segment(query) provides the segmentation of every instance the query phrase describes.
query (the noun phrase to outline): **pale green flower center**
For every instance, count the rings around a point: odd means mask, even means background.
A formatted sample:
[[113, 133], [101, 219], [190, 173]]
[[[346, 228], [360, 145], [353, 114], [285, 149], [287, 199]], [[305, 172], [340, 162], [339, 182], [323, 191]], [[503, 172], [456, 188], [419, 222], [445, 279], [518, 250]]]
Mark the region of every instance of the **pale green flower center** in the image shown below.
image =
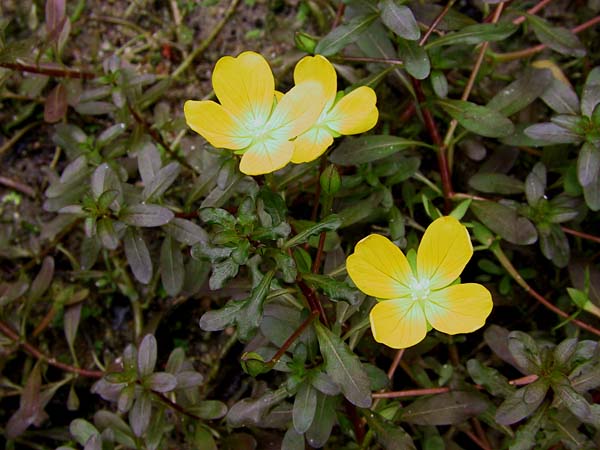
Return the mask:
[[412, 278], [409, 286], [411, 293], [411, 299], [415, 301], [423, 301], [428, 299], [431, 293], [430, 280], [426, 279], [422, 279]]

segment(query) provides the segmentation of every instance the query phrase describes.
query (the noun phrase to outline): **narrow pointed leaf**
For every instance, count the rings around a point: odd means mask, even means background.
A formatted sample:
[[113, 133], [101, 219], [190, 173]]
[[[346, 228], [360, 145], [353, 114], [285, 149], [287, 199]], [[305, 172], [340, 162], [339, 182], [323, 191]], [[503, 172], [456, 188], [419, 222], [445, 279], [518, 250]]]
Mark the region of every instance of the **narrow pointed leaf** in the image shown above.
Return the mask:
[[136, 279], [141, 283], [148, 284], [152, 278], [153, 272], [153, 266], [149, 251], [145, 241], [140, 231], [135, 228], [128, 228], [125, 233], [124, 240], [124, 245], [126, 257], [129, 265]]
[[378, 14], [368, 14], [366, 15], [358, 16], [346, 23], [335, 28], [328, 34], [324, 38], [320, 40], [315, 49], [315, 53], [325, 56], [331, 56], [343, 49], [344, 47], [353, 42], [378, 18]]
[[321, 352], [325, 360], [325, 369], [327, 373], [340, 387], [344, 395], [350, 402], [359, 407], [368, 408], [372, 403], [369, 379], [358, 358], [341, 339], [319, 323], [315, 323], [315, 328], [317, 335]]
[[500, 113], [492, 109], [469, 102], [460, 100], [443, 99], [445, 100], [437, 100], [440, 105], [451, 117], [459, 122], [463, 127], [472, 132], [479, 135], [489, 137], [502, 137], [510, 135], [514, 132], [514, 126], [510, 120]]

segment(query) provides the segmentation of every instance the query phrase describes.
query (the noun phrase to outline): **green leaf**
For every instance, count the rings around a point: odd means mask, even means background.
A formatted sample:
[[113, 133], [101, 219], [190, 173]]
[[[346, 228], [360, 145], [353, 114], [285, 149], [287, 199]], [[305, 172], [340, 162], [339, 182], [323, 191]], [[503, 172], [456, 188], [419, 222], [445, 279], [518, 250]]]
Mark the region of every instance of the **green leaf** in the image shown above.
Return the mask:
[[102, 217], [97, 223], [96, 228], [96, 232], [102, 244], [106, 249], [113, 250], [117, 248], [119, 244], [119, 239], [117, 234], [114, 228], [114, 224], [113, 220], [107, 217]]
[[600, 210], [600, 177], [597, 177], [593, 182], [583, 187], [583, 191], [586, 204], [592, 211], [596, 211]]
[[189, 411], [205, 420], [212, 420], [219, 419], [225, 416], [227, 412], [227, 406], [223, 402], [215, 400], [202, 400], [189, 409]]
[[404, 69], [416, 79], [423, 80], [429, 76], [431, 68], [429, 57], [425, 49], [419, 45], [417, 41], [412, 40], [398, 39], [398, 52], [404, 63]]
[[85, 446], [89, 439], [100, 434], [94, 425], [87, 421], [79, 418], [74, 420], [70, 423], [69, 430], [70, 433], [73, 437], [80, 445]]
[[600, 362], [593, 359], [584, 362], [576, 367], [569, 375], [570, 384], [577, 392], [582, 393], [598, 388], [600, 385]]
[[495, 369], [486, 366], [476, 359], [472, 359], [467, 362], [467, 370], [472, 379], [478, 384], [484, 386], [486, 390], [495, 396], [506, 397], [514, 392], [515, 388], [509, 384], [508, 380]]
[[539, 200], [543, 198], [547, 183], [546, 168], [542, 162], [537, 162], [534, 166], [532, 170], [526, 178], [525, 185], [525, 192], [528, 204], [532, 206], [535, 206]]
[[521, 369], [530, 374], [538, 374], [542, 368], [541, 350], [534, 339], [529, 334], [519, 331], [514, 331], [509, 333], [508, 338], [508, 348], [515, 361]]
[[294, 428], [297, 433], [303, 433], [307, 431], [312, 423], [315, 415], [317, 403], [317, 392], [308, 381], [304, 381], [299, 387], [295, 397], [292, 415]]
[[527, 18], [532, 27], [537, 38], [544, 44], [550, 48], [562, 54], [577, 57], [583, 57], [586, 53], [585, 48], [575, 34], [566, 28], [551, 26], [549, 22], [537, 16], [528, 14]]
[[420, 37], [420, 30], [416, 20], [410, 8], [404, 5], [399, 5], [393, 0], [383, 0], [378, 5], [381, 12], [381, 20], [387, 27], [401, 38], [409, 40], [418, 40]]
[[363, 220], [377, 213], [377, 209], [381, 202], [383, 197], [383, 193], [382, 190], [377, 190], [367, 198], [357, 202], [345, 208], [338, 213], [338, 217], [341, 218], [342, 222], [341, 228], [350, 226]]
[[519, 245], [529, 245], [535, 243], [537, 239], [537, 232], [535, 226], [527, 219], [518, 215], [516, 210], [502, 204], [488, 201], [474, 201], [471, 205], [471, 209], [474, 214], [483, 224], [509, 242]]
[[484, 397], [477, 393], [471, 392], [466, 392], [454, 391], [425, 398], [420, 398], [404, 408], [401, 420], [410, 423], [421, 425], [448, 425], [457, 424], [463, 422], [470, 417], [480, 414], [487, 409], [488, 404]]
[[259, 284], [253, 289], [249, 298], [245, 300], [245, 305], [236, 316], [236, 321], [240, 338], [243, 341], [248, 340], [258, 327], [263, 317], [263, 307], [265, 299], [270, 288], [270, 285], [274, 275], [274, 271], [270, 271], [263, 276]]
[[558, 367], [566, 366], [568, 362], [574, 354], [577, 347], [578, 342], [578, 338], [570, 338], [564, 340], [558, 345], [554, 348], [553, 354], [555, 363]]
[[218, 262], [213, 263], [213, 267], [211, 275], [209, 279], [209, 289], [214, 290], [221, 289], [228, 280], [236, 276], [239, 269], [239, 265], [231, 259], [225, 259]]
[[550, 224], [546, 226], [538, 226], [538, 232], [541, 250], [545, 257], [551, 260], [555, 266], [562, 268], [567, 266], [570, 256], [570, 248], [568, 240], [560, 225], [556, 224]]
[[519, 421], [531, 415], [540, 406], [544, 399], [548, 390], [549, 385], [546, 379], [538, 379], [538, 380], [518, 390], [504, 401], [498, 408], [496, 412], [495, 419], [500, 425], [510, 425]]
[[190, 246], [200, 243], [207, 243], [209, 239], [206, 231], [201, 227], [195, 223], [189, 220], [176, 217], [163, 227], [164, 231], [171, 235], [177, 241]]
[[150, 392], [142, 391], [134, 403], [133, 406], [129, 412], [129, 422], [133, 431], [136, 436], [140, 437], [144, 435], [148, 428], [152, 414], [152, 406]]
[[541, 427], [546, 418], [546, 407], [542, 406], [527, 422], [518, 429], [510, 446], [510, 450], [529, 450], [533, 448], [537, 442], [537, 432]]
[[495, 110], [507, 116], [510, 116], [526, 107], [545, 92], [553, 79], [551, 71], [546, 69], [535, 69], [531, 68], [524, 71], [523, 75], [513, 82], [501, 90], [488, 102], [487, 107]]
[[167, 294], [173, 297], [179, 294], [179, 293], [183, 287], [184, 277], [184, 271], [183, 256], [178, 246], [168, 234], [164, 239], [161, 248], [160, 266], [161, 268], [161, 279]]
[[474, 45], [487, 41], [499, 41], [505, 39], [514, 33], [519, 27], [508, 22], [497, 24], [479, 24], [466, 26], [459, 31], [455, 32], [449, 33], [435, 40], [432, 40], [424, 46], [428, 50], [441, 46], [460, 44]]
[[354, 305], [358, 302], [358, 292], [356, 289], [352, 288], [345, 282], [336, 280], [329, 276], [309, 273], [303, 275], [303, 278], [310, 284], [322, 290], [325, 295], [334, 301], [342, 300]]
[[145, 379], [143, 381], [143, 385], [150, 389], [154, 391], [163, 393], [173, 391], [177, 386], [177, 378], [173, 375], [169, 373], [163, 372], [158, 372], [150, 375]]
[[522, 181], [510, 176], [500, 173], [477, 173], [469, 179], [469, 185], [473, 188], [481, 192], [490, 193], [506, 194], [506, 195], [522, 193], [524, 189], [524, 186]]
[[328, 442], [334, 423], [335, 425], [336, 418], [335, 405], [336, 407], [335, 397], [327, 396], [319, 392], [317, 395], [317, 404], [315, 416], [311, 425], [305, 434], [306, 439], [309, 445], [314, 448], [321, 448]]
[[97, 137], [96, 142], [97, 146], [101, 148], [107, 145], [126, 131], [126, 124], [121, 122], [111, 126], [105, 130]]
[[233, 427], [249, 426], [251, 425], [255, 426], [260, 424], [264, 416], [267, 414], [268, 410], [285, 399], [288, 395], [287, 389], [283, 387], [275, 391], [269, 391], [257, 398], [246, 398], [234, 404], [229, 410], [226, 416], [227, 423]]
[[583, 144], [580, 150], [577, 162], [577, 176], [581, 185], [585, 187], [593, 183], [600, 175], [600, 149], [587, 142]]
[[514, 132], [514, 127], [511, 121], [503, 115], [492, 109], [469, 102], [460, 100], [441, 99], [436, 101], [451, 117], [459, 122], [463, 127], [472, 132], [479, 135], [489, 137], [502, 137], [510, 135]]
[[143, 284], [147, 284], [151, 281], [153, 273], [153, 266], [149, 251], [145, 241], [139, 229], [129, 227], [126, 231], [124, 238], [124, 248], [127, 261], [136, 279]]
[[160, 169], [162, 164], [160, 154], [157, 148], [152, 142], [147, 141], [142, 143], [138, 144], [141, 148], [137, 149], [137, 156], [138, 170], [145, 186], [149, 185], [152, 181], [157, 173]]
[[404, 429], [397, 425], [386, 420], [374, 411], [368, 411], [364, 416], [366, 419], [370, 429], [376, 434], [377, 440], [386, 450], [414, 450], [416, 448], [411, 437]]
[[541, 96], [541, 98], [551, 109], [560, 114], [570, 114], [575, 115], [579, 114], [580, 110], [579, 98], [571, 86], [559, 80], [553, 78], [550, 84]]
[[135, 448], [136, 444], [135, 444], [133, 432], [131, 430], [124, 420], [114, 413], [106, 410], [99, 410], [94, 415], [94, 423], [101, 431], [109, 428], [115, 437], [115, 441], [128, 448]]
[[315, 325], [320, 349], [325, 361], [325, 369], [327, 373], [340, 387], [344, 395], [350, 402], [359, 407], [368, 408], [372, 403], [369, 379], [358, 358], [343, 341], [329, 330], [317, 322]]
[[176, 162], [172, 162], [159, 170], [148, 184], [146, 184], [142, 193], [142, 197], [144, 201], [159, 198], [163, 195], [166, 190], [170, 187], [180, 174], [181, 167], [179, 163]]
[[281, 446], [281, 450], [305, 450], [305, 440], [303, 434], [297, 433], [293, 427], [290, 427], [286, 432], [283, 439]]
[[121, 210], [120, 219], [127, 224], [138, 227], [155, 227], [164, 225], [171, 221], [174, 217], [174, 213], [170, 210], [162, 206], [150, 204], [136, 204], [138, 205], [127, 206], [125, 209]]
[[204, 313], [200, 319], [199, 323], [200, 329], [207, 331], [219, 331], [224, 329], [229, 326], [234, 324], [237, 315], [240, 310], [245, 305], [245, 301], [230, 301], [222, 308], [217, 310], [211, 310]]
[[282, 248], [287, 249], [304, 243], [312, 236], [320, 233], [324, 231], [332, 231], [338, 229], [341, 224], [341, 219], [335, 214], [331, 214], [320, 222], [304, 230], [293, 237], [283, 244]]
[[552, 386], [556, 395], [577, 418], [584, 423], [590, 424], [597, 428], [600, 427], [600, 415], [592, 413], [592, 407], [582, 395], [575, 391], [566, 377], [560, 376], [558, 380], [553, 380]]
[[446, 98], [448, 94], [448, 82], [444, 73], [440, 70], [432, 70], [430, 78], [432, 87], [436, 95], [441, 98]]
[[55, 264], [54, 258], [51, 256], [45, 256], [38, 273], [31, 284], [27, 295], [29, 302], [33, 303], [39, 300], [51, 285], [54, 276]]
[[156, 364], [157, 354], [157, 342], [155, 337], [151, 334], [147, 334], [143, 339], [138, 349], [137, 365], [137, 369], [139, 377], [144, 377], [150, 375], [154, 370]]
[[315, 53], [325, 56], [330, 56], [335, 54], [354, 41], [378, 18], [379, 14], [368, 14], [355, 17], [347, 23], [334, 28], [333, 30], [320, 40], [315, 49]]
[[384, 135], [370, 135], [357, 138], [350, 137], [346, 137], [342, 142], [329, 156], [329, 160], [335, 164], [345, 166], [357, 165], [375, 161], [387, 157], [405, 149], [418, 146], [427, 146], [421, 142], [394, 136]]
[[581, 112], [586, 116], [591, 118], [597, 105], [600, 103], [600, 67], [595, 67], [589, 73], [582, 91], [581, 104]]
[[548, 122], [529, 126], [524, 131], [525, 135], [537, 141], [535, 144], [541, 146], [568, 143], [577, 143], [582, 141], [584, 137], [578, 133], [569, 130], [554, 123]]

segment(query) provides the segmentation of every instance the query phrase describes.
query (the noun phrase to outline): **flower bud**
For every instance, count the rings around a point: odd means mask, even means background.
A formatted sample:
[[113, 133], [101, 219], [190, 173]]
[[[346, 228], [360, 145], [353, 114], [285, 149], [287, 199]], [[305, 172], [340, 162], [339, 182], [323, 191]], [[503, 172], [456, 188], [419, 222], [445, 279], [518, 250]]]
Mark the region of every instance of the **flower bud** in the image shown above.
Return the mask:
[[314, 54], [315, 48], [317, 44], [317, 40], [313, 37], [305, 33], [301, 32], [296, 32], [294, 38], [296, 47], [300, 50], [310, 54]]
[[272, 366], [266, 363], [262, 357], [262, 356], [257, 353], [253, 352], [247, 352], [242, 355], [241, 360], [241, 365], [243, 370], [248, 374], [253, 377], [255, 377], [263, 373], [265, 373], [271, 370]]
[[336, 194], [339, 190], [341, 185], [341, 178], [337, 169], [335, 165], [329, 165], [323, 172], [321, 175], [320, 180], [322, 191], [325, 195], [332, 196]]

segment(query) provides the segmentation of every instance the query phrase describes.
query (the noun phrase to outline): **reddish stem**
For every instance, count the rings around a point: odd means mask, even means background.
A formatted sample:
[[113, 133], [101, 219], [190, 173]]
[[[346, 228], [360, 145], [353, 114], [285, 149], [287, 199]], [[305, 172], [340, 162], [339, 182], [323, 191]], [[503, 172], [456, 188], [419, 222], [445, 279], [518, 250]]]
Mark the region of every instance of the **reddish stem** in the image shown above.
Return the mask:
[[54, 358], [43, 353], [38, 349], [24, 340], [21, 340], [17, 333], [12, 330], [10, 326], [1, 320], [0, 321], [0, 330], [3, 334], [23, 348], [28, 353], [39, 360], [43, 361], [53, 366], [68, 372], [75, 373], [79, 375], [91, 378], [101, 378], [104, 374], [103, 372], [78, 368], [58, 361]]
[[437, 156], [441, 179], [444, 198], [444, 207], [448, 213], [451, 209], [451, 197], [453, 196], [453, 192], [451, 180], [447, 158], [443, 143], [438, 128], [430, 111], [425, 104], [425, 96], [420, 81], [413, 78], [412, 81], [417, 97], [417, 99], [421, 105], [421, 109], [424, 122], [433, 143], [438, 147]]
[[565, 233], [569, 234], [588, 240], [598, 243], [600, 243], [600, 237], [599, 237], [579, 231], [569, 228], [562, 226], [561, 228]]
[[74, 69], [62, 68], [56, 68], [44, 66], [40, 66], [18, 63], [2, 62], [4, 63], [0, 63], [0, 67], [23, 72], [33, 73], [50, 76], [66, 78], [83, 79], [92, 79], [96, 78], [96, 74], [90, 72], [73, 70]]
[[302, 323], [288, 338], [279, 349], [276, 353], [267, 363], [273, 365], [279, 361], [279, 360], [296, 340], [312, 322], [319, 314], [318, 311], [311, 311], [310, 316], [305, 319]]
[[433, 21], [428, 28], [426, 32], [421, 39], [418, 46], [423, 46], [427, 41], [430, 36], [440, 22], [449, 11], [451, 7], [455, 0], [449, 0], [448, 2]]
[[312, 312], [315, 312], [319, 314], [320, 321], [328, 328], [330, 327], [328, 319], [324, 309], [314, 290], [309, 287], [304, 280], [298, 278], [297, 283], [306, 299]]

